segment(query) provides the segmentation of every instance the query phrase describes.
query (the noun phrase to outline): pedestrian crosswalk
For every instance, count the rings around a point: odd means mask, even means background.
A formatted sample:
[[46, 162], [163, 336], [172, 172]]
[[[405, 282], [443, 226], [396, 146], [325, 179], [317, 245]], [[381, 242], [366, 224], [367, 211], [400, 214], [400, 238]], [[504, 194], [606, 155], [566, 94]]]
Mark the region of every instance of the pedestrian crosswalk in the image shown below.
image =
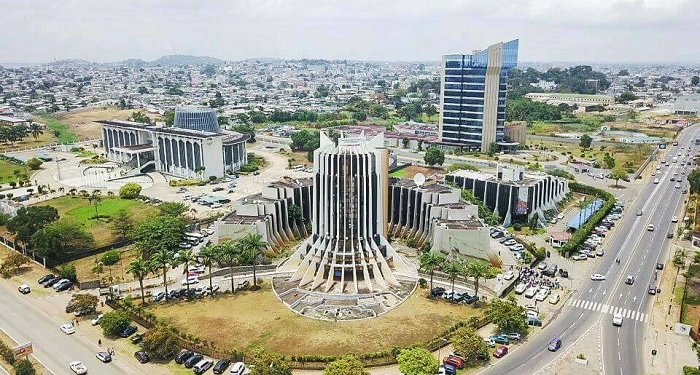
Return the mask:
[[641, 312], [605, 304], [597, 302], [578, 299], [570, 299], [567, 303], [568, 306], [602, 313], [615, 315], [619, 314], [623, 316], [623, 318], [636, 320], [642, 322], [648, 323], [649, 319], [649, 315]]

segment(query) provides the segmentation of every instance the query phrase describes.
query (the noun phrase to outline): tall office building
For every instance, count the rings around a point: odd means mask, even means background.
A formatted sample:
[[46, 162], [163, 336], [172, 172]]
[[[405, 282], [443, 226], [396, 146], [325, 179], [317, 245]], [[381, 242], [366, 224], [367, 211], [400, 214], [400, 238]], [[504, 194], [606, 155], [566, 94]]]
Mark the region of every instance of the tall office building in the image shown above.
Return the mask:
[[493, 142], [504, 146], [504, 130], [507, 76], [509, 69], [517, 66], [518, 39], [492, 45], [486, 49], [469, 55], [444, 55], [442, 61], [442, 85], [440, 105], [440, 115], [438, 141], [444, 146], [452, 148], [462, 148], [487, 152]]

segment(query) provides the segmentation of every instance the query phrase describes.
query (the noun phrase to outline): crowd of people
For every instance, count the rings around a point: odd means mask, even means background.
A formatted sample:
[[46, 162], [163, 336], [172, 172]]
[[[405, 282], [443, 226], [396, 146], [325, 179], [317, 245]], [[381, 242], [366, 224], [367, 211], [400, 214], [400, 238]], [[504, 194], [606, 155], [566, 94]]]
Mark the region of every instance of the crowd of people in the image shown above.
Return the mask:
[[559, 278], [551, 278], [542, 274], [540, 271], [526, 267], [519, 267], [520, 283], [524, 283], [529, 287], [547, 287], [551, 289], [551, 290], [562, 289], [562, 286], [559, 281]]

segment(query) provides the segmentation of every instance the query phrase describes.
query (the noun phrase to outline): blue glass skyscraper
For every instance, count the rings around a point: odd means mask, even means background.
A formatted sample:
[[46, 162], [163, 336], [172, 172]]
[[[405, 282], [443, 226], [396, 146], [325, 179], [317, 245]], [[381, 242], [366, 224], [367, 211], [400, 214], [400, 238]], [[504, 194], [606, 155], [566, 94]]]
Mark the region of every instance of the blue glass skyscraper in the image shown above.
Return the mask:
[[442, 61], [442, 84], [440, 105], [439, 142], [446, 146], [488, 152], [492, 143], [503, 144], [504, 130], [507, 74], [510, 68], [517, 67], [518, 39], [493, 45], [486, 49], [469, 55], [444, 55]]

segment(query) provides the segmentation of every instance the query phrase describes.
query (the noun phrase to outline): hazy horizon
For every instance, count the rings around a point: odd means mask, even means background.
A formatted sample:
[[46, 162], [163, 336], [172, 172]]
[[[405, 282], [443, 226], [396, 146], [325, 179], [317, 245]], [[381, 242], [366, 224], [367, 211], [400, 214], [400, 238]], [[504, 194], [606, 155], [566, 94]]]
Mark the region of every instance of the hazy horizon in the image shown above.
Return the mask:
[[439, 61], [443, 54], [471, 52], [497, 42], [520, 39], [519, 61], [536, 63], [559, 62], [616, 63], [700, 63], [700, 49], [690, 47], [700, 34], [692, 18], [700, 12], [700, 2], [689, 0], [574, 0], [524, 0], [516, 2], [504, 0], [479, 0], [446, 2], [361, 0], [352, 1], [282, 0], [199, 1], [195, 0], [107, 0], [96, 2], [76, 0], [7, 0], [0, 20], [11, 37], [0, 40], [0, 60], [6, 64], [37, 64], [66, 59], [81, 59], [98, 63], [115, 62], [133, 58], [152, 61], [161, 56], [175, 54], [205, 56], [231, 61], [260, 58], [348, 60], [369, 61]]

